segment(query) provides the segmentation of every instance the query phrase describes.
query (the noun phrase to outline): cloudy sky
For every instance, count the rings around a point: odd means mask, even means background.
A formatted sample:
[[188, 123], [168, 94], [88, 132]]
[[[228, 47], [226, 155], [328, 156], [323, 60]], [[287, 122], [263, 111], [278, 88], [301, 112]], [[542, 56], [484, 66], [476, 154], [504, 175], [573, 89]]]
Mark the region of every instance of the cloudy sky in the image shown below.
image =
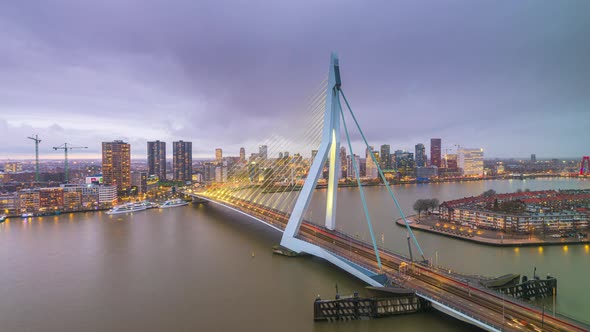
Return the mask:
[[527, 156], [534, 152], [539, 157], [575, 157], [590, 153], [590, 32], [590, 1], [305, 1], [227, 1], [71, 0], [35, 1], [0, 1], [0, 159], [31, 157], [34, 145], [25, 137], [38, 132], [42, 139], [41, 152], [44, 157], [59, 157], [50, 148], [65, 142], [89, 147], [84, 157], [98, 156], [101, 141], [121, 139], [131, 142], [133, 155], [145, 156], [146, 140], [192, 140], [195, 157], [214, 157], [214, 148], [223, 147], [225, 154], [236, 154], [240, 146], [245, 146], [248, 154], [274, 130], [285, 130], [298, 116], [298, 108], [326, 76], [330, 51], [339, 52], [345, 91], [372, 145], [390, 144], [393, 149], [412, 149], [416, 143], [428, 143], [431, 137], [442, 137], [444, 146], [484, 147], [487, 157]]

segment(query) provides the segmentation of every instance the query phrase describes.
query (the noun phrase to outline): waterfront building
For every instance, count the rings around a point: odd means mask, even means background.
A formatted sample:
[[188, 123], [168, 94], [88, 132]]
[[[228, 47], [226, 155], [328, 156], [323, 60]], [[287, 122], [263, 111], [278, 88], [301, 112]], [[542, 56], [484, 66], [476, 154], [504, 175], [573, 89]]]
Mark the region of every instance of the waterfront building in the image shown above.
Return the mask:
[[59, 211], [63, 210], [64, 206], [64, 192], [63, 188], [59, 187], [54, 187], [50, 188], [39, 188], [39, 212]]
[[118, 202], [117, 187], [113, 186], [105, 185], [101, 185], [103, 186], [98, 186], [98, 195], [99, 199], [98, 201], [100, 206], [104, 208], [115, 206]]
[[246, 157], [245, 149], [246, 148], [242, 147], [240, 148], [239, 157], [241, 162], [245, 161], [245, 155]]
[[436, 166], [440, 168], [442, 166], [441, 163], [441, 139], [439, 138], [431, 138], [430, 151], [430, 164]]
[[132, 186], [136, 187], [138, 193], [146, 193], [148, 189], [147, 188], [147, 182], [148, 174], [145, 172], [138, 171], [134, 171], [131, 175], [131, 180]]
[[166, 142], [154, 141], [152, 142], [147, 142], [148, 162], [148, 176], [154, 175], [159, 177], [162, 181], [166, 181]]
[[531, 159], [531, 163], [536, 163], [537, 159], [536, 158], [536, 154], [531, 154], [530, 161]]
[[438, 168], [435, 166], [426, 166], [422, 167], [416, 167], [415, 171], [416, 175], [415, 175], [418, 180], [425, 179], [430, 179], [434, 178], [438, 176]]
[[268, 146], [266, 145], [263, 145], [259, 146], [259, 157], [263, 160], [269, 159], [268, 158]]
[[177, 181], [192, 181], [192, 142], [185, 142], [181, 140], [173, 143], [173, 168], [174, 174], [173, 178]]
[[391, 156], [390, 149], [391, 151], [390, 145], [384, 144], [386, 145], [381, 145], [380, 150], [380, 165], [379, 165], [382, 170], [388, 170], [392, 169], [391, 160]]
[[11, 215], [15, 214], [17, 213], [18, 201], [18, 197], [16, 192], [14, 193], [0, 193], [0, 214]]
[[426, 158], [427, 160], [424, 144], [419, 143], [415, 145], [415, 158], [416, 166], [419, 167], [425, 167], [426, 165]]
[[131, 181], [130, 144], [124, 142], [120, 140], [116, 140], [112, 142], [102, 142], [102, 171], [105, 184], [116, 186], [121, 192], [129, 189], [131, 185]]
[[222, 153], [222, 149], [220, 148], [216, 148], [215, 151], [215, 159], [217, 162], [221, 162], [223, 158]]
[[36, 189], [28, 189], [20, 190], [18, 193], [17, 209], [19, 214], [24, 213], [28, 213], [37, 212], [40, 206], [40, 202], [39, 189], [35, 188]]
[[[537, 230], [544, 233], [551, 232], [573, 231], [587, 229], [590, 218], [590, 211], [584, 208], [579, 208], [590, 205], [590, 193], [582, 190], [562, 191], [548, 190], [544, 191], [508, 193], [489, 196], [466, 197], [461, 199], [443, 202], [439, 208], [440, 218], [446, 221], [488, 229], [525, 233]], [[509, 203], [512, 209], [508, 210], [502, 208], [502, 203]], [[517, 209], [513, 206], [521, 206]]]
[[461, 148], [458, 151], [458, 166], [462, 171], [464, 176], [484, 176], [484, 170], [483, 159], [484, 153], [482, 148], [477, 149]]

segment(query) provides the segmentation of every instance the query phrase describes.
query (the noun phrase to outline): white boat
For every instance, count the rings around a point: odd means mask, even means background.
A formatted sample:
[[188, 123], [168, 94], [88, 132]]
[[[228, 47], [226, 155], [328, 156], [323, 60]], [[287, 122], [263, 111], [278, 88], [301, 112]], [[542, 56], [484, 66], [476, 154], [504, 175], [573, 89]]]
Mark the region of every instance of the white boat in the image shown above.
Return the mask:
[[7, 215], [0, 215], [0, 223], [5, 221], [7, 217], [5, 216]]
[[32, 213], [23, 213], [21, 216], [21, 217], [26, 218], [32, 217], [35, 215]]
[[180, 206], [184, 206], [189, 204], [189, 203], [181, 199], [172, 199], [174, 200], [169, 200], [160, 205], [160, 208], [168, 208]]
[[145, 205], [138, 203], [130, 203], [126, 204], [120, 205], [114, 207], [106, 213], [110, 215], [117, 214], [129, 213], [134, 212], [146, 210], [147, 207]]
[[156, 203], [147, 201], [143, 201], [141, 202], [133, 203], [136, 205], [141, 207], [142, 206], [146, 208], [146, 209], [157, 208], [160, 206]]

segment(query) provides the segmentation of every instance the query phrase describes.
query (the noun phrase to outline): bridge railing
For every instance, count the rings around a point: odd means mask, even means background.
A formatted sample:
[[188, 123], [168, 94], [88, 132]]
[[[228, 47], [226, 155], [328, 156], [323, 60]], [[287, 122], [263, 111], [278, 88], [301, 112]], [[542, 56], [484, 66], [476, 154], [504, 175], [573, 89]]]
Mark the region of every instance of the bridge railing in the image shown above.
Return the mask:
[[503, 331], [504, 327], [499, 325], [495, 322], [489, 321], [473, 315], [469, 312], [465, 311], [450, 303], [439, 298], [435, 299], [417, 290], [415, 291], [416, 295], [423, 298], [428, 300], [428, 301], [437, 303], [444, 306], [465, 316], [471, 319], [479, 322], [499, 331]]

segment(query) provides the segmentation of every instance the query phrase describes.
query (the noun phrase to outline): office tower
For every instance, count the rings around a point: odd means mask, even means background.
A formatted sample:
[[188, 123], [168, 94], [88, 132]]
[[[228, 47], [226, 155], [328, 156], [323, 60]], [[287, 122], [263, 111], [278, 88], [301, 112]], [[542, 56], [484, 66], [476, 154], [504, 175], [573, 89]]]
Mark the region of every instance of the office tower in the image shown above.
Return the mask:
[[391, 156], [390, 149], [390, 145], [381, 145], [380, 150], [380, 168], [383, 170], [388, 170], [392, 168], [391, 165], [391, 159], [390, 154]]
[[259, 146], [259, 157], [264, 160], [266, 160], [268, 157], [268, 149], [267, 145], [263, 145]]
[[192, 181], [192, 142], [186, 142], [182, 141], [173, 142], [173, 164], [174, 180], [179, 181]]
[[245, 161], [245, 149], [246, 148], [242, 147], [240, 149], [240, 161]]
[[279, 152], [278, 157], [280, 159], [284, 158], [283, 157], [283, 152]]
[[426, 165], [426, 159], [425, 146], [420, 143], [415, 145], [415, 158], [416, 166], [419, 167], [425, 167]]
[[531, 154], [531, 155], [530, 159], [532, 163], [536, 163], [536, 154]]
[[440, 168], [442, 166], [441, 163], [441, 139], [439, 138], [433, 138], [431, 139], [430, 152], [430, 161], [431, 165], [436, 166]]
[[147, 142], [148, 164], [148, 176], [157, 175], [160, 180], [165, 181], [166, 179], [166, 143], [158, 141]]
[[350, 155], [346, 156], [347, 160], [348, 177], [352, 179], [356, 179], [356, 172], [353, 163], [353, 158], [357, 168], [359, 168], [359, 176], [360, 174], [360, 156], [359, 156], [355, 154], [352, 157], [352, 159]]
[[476, 149], [460, 148], [458, 152], [458, 166], [463, 170], [463, 175], [468, 176], [483, 176], [484, 169], [483, 156], [483, 149]]
[[373, 151], [373, 146], [370, 146], [370, 147], [366, 149], [366, 177], [372, 179], [377, 178], [378, 174], [377, 166], [372, 157], [370, 156], [372, 152], [376, 159], [378, 163], [379, 161], [379, 155], [377, 151]]
[[447, 168], [450, 170], [456, 170], [458, 167], [458, 161], [457, 154], [447, 154], [445, 158], [446, 158], [446, 160]]
[[222, 149], [220, 148], [216, 148], [215, 151], [215, 158], [217, 162], [221, 162], [223, 158], [222, 153]]
[[129, 190], [131, 183], [130, 156], [130, 144], [124, 142], [120, 140], [116, 140], [112, 142], [102, 142], [102, 171], [104, 183], [108, 185], [116, 186], [119, 191]]

